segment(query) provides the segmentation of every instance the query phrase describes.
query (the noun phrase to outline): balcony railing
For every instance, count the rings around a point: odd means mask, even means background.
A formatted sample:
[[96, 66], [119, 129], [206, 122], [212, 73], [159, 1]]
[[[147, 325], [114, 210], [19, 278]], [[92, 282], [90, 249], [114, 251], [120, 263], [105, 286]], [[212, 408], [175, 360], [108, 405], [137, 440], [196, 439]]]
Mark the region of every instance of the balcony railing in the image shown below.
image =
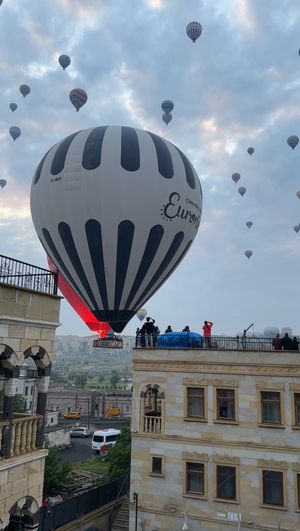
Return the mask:
[[35, 291], [45, 293], [52, 295], [57, 295], [57, 274], [45, 269], [1, 255], [0, 256], [0, 283], [8, 284], [8, 285], [25, 288]]
[[161, 433], [162, 431], [162, 417], [152, 416], [144, 416], [144, 427], [143, 431], [146, 433]]
[[10, 456], [12, 457], [16, 456], [36, 450], [37, 428], [38, 421], [41, 417], [37, 415], [27, 416], [20, 414], [15, 414], [12, 424], [12, 432], [11, 439]]

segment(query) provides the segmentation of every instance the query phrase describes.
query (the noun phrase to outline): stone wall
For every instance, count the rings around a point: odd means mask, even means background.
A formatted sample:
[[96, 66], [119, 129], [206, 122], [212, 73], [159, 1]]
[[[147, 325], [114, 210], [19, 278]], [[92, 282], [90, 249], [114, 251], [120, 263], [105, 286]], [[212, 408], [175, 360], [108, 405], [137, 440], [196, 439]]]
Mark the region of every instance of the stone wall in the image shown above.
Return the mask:
[[47, 430], [45, 432], [45, 438], [50, 447], [66, 447], [70, 445], [70, 433], [67, 429], [63, 428], [62, 429], [52, 430], [51, 431]]

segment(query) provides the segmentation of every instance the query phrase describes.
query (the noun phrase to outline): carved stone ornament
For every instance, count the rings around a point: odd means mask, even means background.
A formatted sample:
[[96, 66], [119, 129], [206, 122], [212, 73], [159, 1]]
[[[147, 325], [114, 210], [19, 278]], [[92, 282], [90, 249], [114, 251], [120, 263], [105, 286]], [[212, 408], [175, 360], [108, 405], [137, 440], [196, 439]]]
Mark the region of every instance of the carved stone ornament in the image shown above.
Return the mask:
[[238, 457], [234, 457], [226, 455], [221, 455], [217, 454], [213, 456], [213, 462], [217, 464], [232, 465], [240, 465], [240, 458]]
[[211, 381], [207, 378], [197, 378], [196, 376], [194, 377], [189, 377], [183, 378], [183, 384], [189, 386], [208, 386], [210, 382]]
[[208, 462], [209, 458], [209, 455], [204, 453], [199, 453], [195, 451], [193, 452], [183, 452], [182, 454], [182, 458], [187, 461], [193, 461]]
[[256, 388], [259, 389], [263, 390], [266, 389], [271, 389], [277, 391], [283, 390], [285, 389], [285, 385], [281, 380], [281, 382], [269, 380], [264, 380], [262, 381], [257, 381], [256, 384]]
[[235, 379], [231, 379], [224, 377], [226, 378], [216, 378], [212, 379], [210, 383], [214, 386], [216, 387], [236, 388], [239, 386], [239, 381]]
[[288, 463], [285, 461], [279, 461], [271, 459], [269, 460], [259, 459], [258, 462], [258, 466], [261, 468], [268, 468], [276, 470], [287, 470], [288, 468]]

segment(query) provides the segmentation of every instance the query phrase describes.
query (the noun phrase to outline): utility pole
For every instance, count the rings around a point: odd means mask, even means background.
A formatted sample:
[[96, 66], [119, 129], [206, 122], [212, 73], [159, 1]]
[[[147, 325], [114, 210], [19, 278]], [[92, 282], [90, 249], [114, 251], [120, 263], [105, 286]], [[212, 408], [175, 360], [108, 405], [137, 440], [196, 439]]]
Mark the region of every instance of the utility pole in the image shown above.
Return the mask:
[[90, 426], [90, 398], [87, 398], [88, 404], [88, 430]]

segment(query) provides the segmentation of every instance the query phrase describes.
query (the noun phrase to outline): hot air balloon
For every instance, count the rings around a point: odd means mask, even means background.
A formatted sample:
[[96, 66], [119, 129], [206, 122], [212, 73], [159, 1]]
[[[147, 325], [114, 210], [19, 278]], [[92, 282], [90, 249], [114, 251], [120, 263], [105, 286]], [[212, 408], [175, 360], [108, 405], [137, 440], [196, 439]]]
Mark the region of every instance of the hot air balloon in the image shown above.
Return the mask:
[[18, 107], [16, 103], [11, 103], [10, 102], [9, 107], [12, 111], [13, 113], [17, 108]]
[[147, 310], [143, 308], [142, 308], [138, 310], [136, 314], [140, 321], [141, 321], [145, 318], [147, 314]]
[[249, 221], [248, 222], [247, 220], [246, 225], [249, 229], [253, 226], [253, 222]]
[[294, 150], [295, 148], [299, 142], [299, 140], [298, 136], [294, 135], [290, 136], [289, 136], [287, 140], [288, 145]]
[[20, 128], [16, 126], [13, 126], [9, 128], [9, 133], [11, 137], [12, 137], [14, 141], [21, 135], [21, 130]]
[[165, 113], [162, 115], [162, 119], [166, 124], [167, 126], [172, 119], [172, 115], [170, 112], [169, 114]]
[[244, 187], [239, 187], [238, 190], [239, 193], [242, 197], [246, 192], [246, 188]]
[[289, 327], [283, 327], [281, 330], [281, 334], [284, 335], [286, 333], [290, 336], [294, 335], [293, 334], [293, 330]]
[[31, 212], [36, 231], [48, 255], [67, 281], [85, 303], [99, 321], [107, 321], [115, 332], [121, 332], [132, 317], [159, 288], [175, 269], [188, 251], [198, 231], [202, 212], [202, 192], [198, 176], [188, 159], [175, 145], [152, 133], [130, 127], [112, 126], [102, 126], [80, 131], [67, 137], [50, 149], [38, 165], [31, 188]]
[[194, 42], [199, 38], [202, 32], [202, 27], [200, 23], [195, 21], [193, 21], [189, 23], [186, 28], [186, 32], [189, 38]]
[[238, 182], [240, 178], [240, 174], [238, 173], [233, 173], [232, 176], [232, 180], [236, 183]]
[[0, 7], [2, 5], [3, 1], [4, 0], [0, 0]]
[[64, 70], [70, 65], [71, 61], [70, 57], [67, 55], [63, 55], [65, 54], [61, 55], [60, 55], [58, 59], [60, 65], [62, 66], [63, 70]]
[[249, 147], [247, 150], [248, 154], [251, 156], [254, 152], [255, 151], [253, 147]]
[[83, 89], [77, 88], [72, 90], [71, 90], [69, 94], [69, 98], [74, 107], [75, 107], [77, 112], [78, 112], [81, 107], [85, 104], [88, 98], [87, 94]]
[[245, 253], [244, 253], [247, 258], [250, 259], [250, 257], [251, 257], [253, 253], [252, 250], [246, 250]]
[[263, 333], [265, 338], [275, 338], [278, 334], [279, 336], [280, 332], [278, 328], [274, 326], [269, 326], [265, 328]]
[[300, 200], [300, 191], [298, 191], [297, 190], [296, 195]]
[[295, 225], [293, 228], [293, 230], [297, 233], [298, 233], [300, 229], [300, 225], [298, 224], [299, 225]]
[[50, 270], [55, 273], [58, 273], [58, 287], [62, 294], [76, 312], [85, 323], [92, 332], [97, 332], [100, 338], [106, 337], [106, 335], [111, 329], [110, 325], [106, 322], [102, 322], [97, 320], [96, 318], [86, 305], [68, 283], [57, 269], [55, 265], [49, 257], [47, 257]]
[[167, 114], [168, 114], [173, 110], [174, 106], [173, 102], [170, 100], [164, 100], [161, 105], [162, 110]]
[[20, 91], [24, 98], [29, 94], [31, 90], [29, 86], [25, 84], [22, 84], [19, 88]]
[[1, 188], [4, 188], [6, 186], [7, 182], [5, 179], [0, 179], [0, 184]]

